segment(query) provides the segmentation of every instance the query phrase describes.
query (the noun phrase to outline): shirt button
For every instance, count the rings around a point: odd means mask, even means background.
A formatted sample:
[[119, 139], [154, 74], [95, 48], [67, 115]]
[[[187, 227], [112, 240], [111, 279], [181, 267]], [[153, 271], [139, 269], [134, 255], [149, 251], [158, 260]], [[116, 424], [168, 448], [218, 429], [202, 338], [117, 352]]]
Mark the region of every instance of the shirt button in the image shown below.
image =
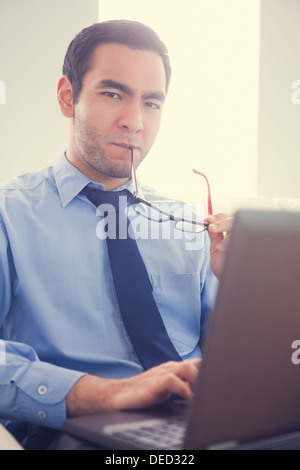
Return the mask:
[[159, 281], [158, 280], [158, 276], [156, 275], [152, 275], [152, 279], [153, 285], [154, 288], [158, 288]]
[[47, 417], [47, 413], [43, 410], [39, 410], [38, 413], [39, 418], [41, 419], [45, 419]]
[[47, 392], [47, 387], [44, 385], [40, 385], [38, 389], [39, 396], [40, 395], [45, 395]]

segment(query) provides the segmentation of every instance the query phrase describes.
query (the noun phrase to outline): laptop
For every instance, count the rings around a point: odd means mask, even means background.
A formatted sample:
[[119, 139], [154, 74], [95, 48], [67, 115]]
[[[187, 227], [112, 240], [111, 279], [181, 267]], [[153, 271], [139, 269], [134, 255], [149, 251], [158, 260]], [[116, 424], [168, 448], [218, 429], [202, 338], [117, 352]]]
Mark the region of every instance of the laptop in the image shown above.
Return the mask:
[[241, 210], [236, 213], [230, 242], [226, 256], [214, 309], [211, 316], [203, 348], [203, 358], [193, 398], [189, 404], [177, 399], [147, 410], [110, 412], [67, 419], [64, 426], [65, 431], [104, 448], [119, 449], [190, 449], [269, 449], [273, 448], [300, 449], [300, 281], [300, 214], [289, 212]]

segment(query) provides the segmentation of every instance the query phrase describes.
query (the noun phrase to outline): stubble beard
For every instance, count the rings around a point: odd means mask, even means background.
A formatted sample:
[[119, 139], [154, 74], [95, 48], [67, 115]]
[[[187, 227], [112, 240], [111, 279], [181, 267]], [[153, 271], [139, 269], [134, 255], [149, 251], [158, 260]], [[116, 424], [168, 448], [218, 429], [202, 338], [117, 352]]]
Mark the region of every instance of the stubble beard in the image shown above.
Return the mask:
[[[82, 160], [95, 170], [106, 176], [116, 178], [131, 178], [131, 165], [129, 160], [119, 161], [112, 161], [106, 156], [105, 152], [100, 143], [101, 137], [96, 131], [96, 130], [89, 126], [84, 119], [77, 115], [74, 118], [74, 128], [73, 139], [75, 147]], [[147, 155], [143, 155], [139, 160], [139, 162], [135, 165], [138, 166], [145, 157]]]

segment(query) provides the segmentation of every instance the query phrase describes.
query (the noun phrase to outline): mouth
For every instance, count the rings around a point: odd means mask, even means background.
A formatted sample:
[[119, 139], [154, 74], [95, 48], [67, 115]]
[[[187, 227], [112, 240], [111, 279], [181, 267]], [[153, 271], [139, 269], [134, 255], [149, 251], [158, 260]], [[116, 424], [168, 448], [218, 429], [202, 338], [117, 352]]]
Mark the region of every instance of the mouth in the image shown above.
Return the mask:
[[113, 145], [129, 150], [134, 149], [132, 150], [137, 150], [139, 147], [129, 143], [113, 143]]

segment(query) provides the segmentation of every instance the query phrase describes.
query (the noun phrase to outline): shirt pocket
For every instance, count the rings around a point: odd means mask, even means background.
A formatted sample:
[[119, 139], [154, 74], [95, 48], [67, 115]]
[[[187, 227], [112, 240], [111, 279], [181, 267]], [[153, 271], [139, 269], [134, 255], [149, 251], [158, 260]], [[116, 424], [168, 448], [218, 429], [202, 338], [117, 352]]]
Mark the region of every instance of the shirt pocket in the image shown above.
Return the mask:
[[178, 352], [182, 356], [187, 355], [193, 351], [199, 342], [200, 334], [201, 303], [200, 296], [200, 273], [189, 273], [185, 274], [151, 274], [151, 280], [153, 287], [153, 295], [161, 315], [169, 336]]

